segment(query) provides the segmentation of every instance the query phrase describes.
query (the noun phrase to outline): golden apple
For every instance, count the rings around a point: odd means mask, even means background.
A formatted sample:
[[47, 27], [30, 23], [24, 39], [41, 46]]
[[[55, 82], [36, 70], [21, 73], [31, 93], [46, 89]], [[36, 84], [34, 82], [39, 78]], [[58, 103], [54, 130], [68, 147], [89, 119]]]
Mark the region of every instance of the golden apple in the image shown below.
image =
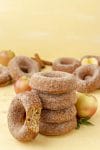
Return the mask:
[[76, 105], [77, 113], [78, 117], [83, 118], [89, 118], [94, 115], [97, 109], [98, 104], [97, 101], [96, 97], [92, 95], [80, 93], [78, 93], [78, 99]]
[[98, 61], [95, 57], [87, 58], [86, 57], [82, 59], [81, 64], [83, 65], [87, 65], [91, 64], [98, 65]]
[[0, 53], [0, 64], [5, 65], [3, 66], [7, 66], [10, 60], [14, 57], [15, 57], [15, 53], [13, 51], [9, 50], [8, 51], [6, 50], [2, 51]]
[[31, 87], [29, 85], [29, 78], [25, 76], [23, 76], [19, 78], [14, 84], [14, 88], [16, 93], [21, 93], [26, 91], [30, 91], [31, 89]]

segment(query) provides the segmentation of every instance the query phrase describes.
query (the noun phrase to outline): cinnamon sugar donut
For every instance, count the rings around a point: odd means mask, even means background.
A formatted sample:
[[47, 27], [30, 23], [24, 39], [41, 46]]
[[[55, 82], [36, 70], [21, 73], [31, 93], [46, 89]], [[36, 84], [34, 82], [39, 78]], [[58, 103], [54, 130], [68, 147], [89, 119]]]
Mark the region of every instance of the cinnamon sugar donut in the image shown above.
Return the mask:
[[100, 88], [100, 68], [98, 66], [94, 65], [85, 65], [81, 66], [75, 70], [74, 75], [76, 76], [77, 80], [77, 91], [81, 92], [85, 93], [84, 92], [88, 93], [89, 92], [95, 91], [96, 89]]
[[10, 61], [8, 65], [10, 71], [11, 77], [12, 75], [13, 80], [17, 80], [18, 78], [22, 76], [26, 76], [31, 77], [33, 73], [38, 72], [39, 72], [40, 69], [39, 65], [36, 61], [31, 59], [31, 58], [24, 56], [17, 56], [15, 57]]
[[[83, 61], [87, 61], [90, 62], [90, 64], [95, 64], [100, 66], [100, 56], [88, 55], [84, 56], [81, 58], [81, 64], [82, 64], [86, 63]], [[87, 59], [88, 59], [89, 60], [87, 60]]]
[[0, 65], [0, 87], [8, 85], [10, 82], [11, 84], [11, 79], [12, 81], [8, 68], [7, 67]]
[[52, 123], [62, 123], [70, 120], [74, 117], [76, 116], [76, 109], [74, 105], [70, 106], [70, 107], [71, 108], [59, 110], [51, 110], [43, 109], [41, 113], [41, 119], [39, 119], [43, 122]]
[[16, 95], [11, 104], [9, 109], [8, 116], [8, 126], [10, 131], [13, 136], [14, 137], [18, 140], [24, 142], [29, 141], [36, 137], [38, 135], [39, 129], [39, 122], [41, 111], [41, 107], [42, 109], [41, 103], [36, 91], [32, 92], [26, 91], [28, 92], [24, 92], [26, 93]]
[[74, 75], [68, 73], [57, 71], [52, 71], [48, 72], [41, 72], [33, 74], [30, 80], [30, 85], [32, 88], [45, 93], [53, 93], [51, 94], [55, 93], [53, 94], [59, 93], [57, 94], [63, 93], [67, 93], [76, 89], [76, 79]]
[[59, 124], [57, 123], [49, 123], [41, 122], [40, 120], [40, 128], [39, 126], [40, 129], [39, 130], [41, 134], [46, 135], [52, 135], [50, 136], [55, 135], [56, 136], [57, 135], [61, 135], [65, 134], [69, 132], [77, 127], [77, 121], [75, 117], [69, 121]]
[[53, 70], [61, 71], [71, 73], [73, 73], [75, 69], [81, 65], [80, 61], [74, 58], [66, 57], [61, 57], [63, 58], [59, 58], [54, 61], [53, 66], [52, 65]]
[[50, 94], [38, 92], [38, 94], [40, 98], [44, 109], [56, 110], [63, 109], [67, 108], [76, 103], [77, 99], [76, 95], [76, 91], [71, 91], [73, 92], [62, 94]]

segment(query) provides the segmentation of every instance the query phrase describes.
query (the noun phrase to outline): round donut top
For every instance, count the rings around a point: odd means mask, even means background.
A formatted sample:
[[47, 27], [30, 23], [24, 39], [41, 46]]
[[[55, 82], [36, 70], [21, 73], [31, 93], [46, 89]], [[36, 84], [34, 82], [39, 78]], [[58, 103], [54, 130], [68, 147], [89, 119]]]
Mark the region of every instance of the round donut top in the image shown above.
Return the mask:
[[74, 75], [69, 73], [58, 71], [52, 71], [48, 72], [41, 72], [33, 74], [30, 80], [30, 86], [34, 89], [47, 93], [55, 93], [53, 94], [61, 93], [65, 93], [76, 89], [76, 79]]
[[44, 79], [51, 80], [75, 80], [75, 78], [73, 74], [63, 72], [59, 71], [52, 71], [48, 72], [40, 72], [33, 74], [33, 78], [34, 77], [38, 78], [42, 80]]
[[84, 81], [91, 80], [97, 76], [99, 76], [100, 72], [100, 70], [98, 66], [94, 65], [85, 65], [81, 66], [75, 70], [74, 75], [77, 75], [75, 76]]
[[56, 59], [54, 63], [57, 63], [64, 66], [68, 65], [72, 65], [75, 64], [79, 65], [80, 61], [79, 63], [79, 60], [76, 59], [71, 57], [63, 57]]
[[38, 72], [40, 69], [39, 64], [34, 60], [33, 60], [30, 58], [26, 56], [18, 56], [14, 57], [9, 63], [9, 66], [14, 66], [16, 67], [14, 68], [19, 67], [21, 71], [27, 74], [28, 73], [33, 72], [31, 71]]

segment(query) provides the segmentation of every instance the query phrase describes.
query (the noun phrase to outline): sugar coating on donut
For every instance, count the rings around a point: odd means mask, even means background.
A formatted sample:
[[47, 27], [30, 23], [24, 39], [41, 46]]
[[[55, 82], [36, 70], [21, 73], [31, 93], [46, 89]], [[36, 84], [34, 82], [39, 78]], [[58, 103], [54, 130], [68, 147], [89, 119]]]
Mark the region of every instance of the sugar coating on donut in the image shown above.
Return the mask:
[[66, 57], [61, 57], [63, 58], [59, 58], [54, 61], [53, 66], [52, 65], [53, 70], [60, 71], [68, 72], [69, 73], [73, 73], [75, 69], [81, 65], [80, 61], [74, 58]]
[[80, 92], [86, 92], [86, 93], [95, 91], [96, 89], [100, 88], [100, 68], [98, 66], [94, 65], [85, 65], [83, 66], [82, 66], [76, 69], [74, 73], [75, 77], [76, 75], [77, 83], [77, 90]]
[[69, 107], [77, 102], [77, 100], [76, 91], [73, 91], [69, 93], [59, 94], [53, 94], [43, 93], [39, 91], [38, 90], [38, 94], [40, 98], [44, 109], [56, 110], [69, 108]]
[[18, 140], [24, 142], [29, 141], [36, 137], [38, 135], [39, 129], [39, 122], [42, 106], [39, 98], [36, 91], [33, 92], [29, 91], [31, 92], [27, 92], [20, 94], [16, 95], [11, 104], [8, 113], [8, 126], [9, 130], [13, 136], [14, 137]]
[[76, 89], [76, 79], [74, 75], [67, 73], [59, 71], [52, 71], [48, 72], [41, 72], [33, 74], [30, 80], [30, 85], [33, 89], [37, 89], [35, 90], [41, 91], [45, 93], [53, 93], [51, 94], [55, 93], [53, 94], [60, 93], [58, 94], [62, 93], [66, 93], [72, 91]]
[[35, 62], [37, 61], [31, 59], [31, 58], [24, 56], [17, 56], [15, 57], [10, 61], [8, 65], [10, 71], [11, 77], [12, 75], [13, 80], [17, 80], [18, 78], [22, 76], [26, 76], [31, 77], [33, 73], [38, 72], [40, 71], [40, 67], [38, 63], [39, 62]]
[[57, 135], [61, 135], [65, 134], [69, 132], [77, 127], [77, 121], [75, 116], [74, 118], [69, 121], [63, 123], [57, 124], [59, 123], [45, 123], [40, 121], [40, 127], [39, 132], [44, 135], [52, 135], [50, 136], [54, 135], [56, 136]]
[[43, 122], [52, 123], [62, 123], [70, 120], [74, 117], [75, 117], [77, 112], [75, 106], [74, 105], [70, 106], [70, 107], [66, 109], [54, 110], [43, 109], [41, 113], [41, 118], [39, 119]]
[[10, 83], [12, 79], [11, 78], [8, 68], [4, 66], [0, 65], [0, 86], [2, 86], [6, 85]]

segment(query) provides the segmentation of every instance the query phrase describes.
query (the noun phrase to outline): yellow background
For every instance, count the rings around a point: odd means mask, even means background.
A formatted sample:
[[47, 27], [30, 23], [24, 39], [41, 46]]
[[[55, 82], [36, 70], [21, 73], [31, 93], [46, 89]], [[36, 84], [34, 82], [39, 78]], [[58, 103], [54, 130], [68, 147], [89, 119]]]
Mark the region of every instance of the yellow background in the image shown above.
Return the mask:
[[[87, 54], [91, 54], [100, 55], [100, 0], [0, 0], [0, 50], [7, 49], [11, 49], [15, 51], [17, 55], [25, 55], [32, 56], [36, 52], [40, 53], [40, 55], [46, 59], [50, 59], [53, 60], [58, 57], [65, 56], [71, 56], [80, 57]], [[84, 127], [82, 126], [80, 130], [76, 130], [64, 136], [56, 137], [47, 137], [40, 135], [32, 142], [25, 144], [16, 141], [10, 134], [8, 130], [7, 125], [6, 117], [8, 108], [12, 98], [15, 94], [12, 85], [4, 88], [0, 88], [0, 150], [27, 150], [25, 149], [34, 150], [56, 150], [54, 149], [60, 150], [60, 149], [64, 150], [68, 149], [69, 150], [90, 150], [88, 149], [94, 150], [98, 150], [100, 147], [100, 110], [99, 106], [97, 112], [91, 121], [96, 125], [92, 127]], [[100, 97], [99, 91], [94, 93], [99, 101]]]

